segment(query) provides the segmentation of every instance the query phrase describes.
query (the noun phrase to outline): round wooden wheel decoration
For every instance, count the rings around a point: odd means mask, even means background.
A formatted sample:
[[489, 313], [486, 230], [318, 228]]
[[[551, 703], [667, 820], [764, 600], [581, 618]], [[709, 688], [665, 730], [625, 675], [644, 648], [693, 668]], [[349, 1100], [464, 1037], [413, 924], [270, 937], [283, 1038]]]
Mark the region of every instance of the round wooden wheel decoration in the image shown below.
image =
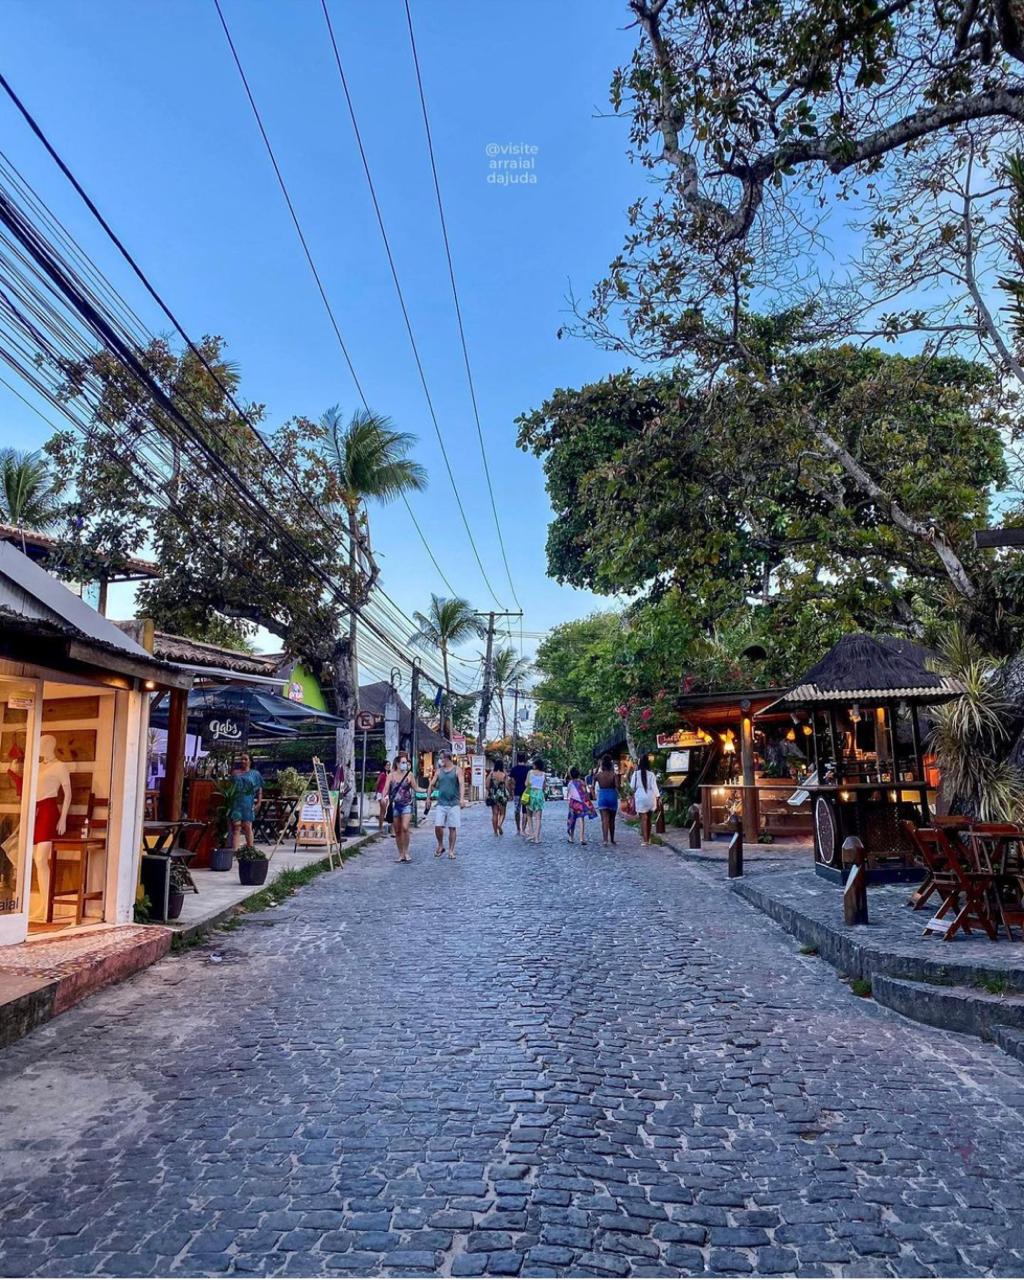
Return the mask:
[[819, 796], [816, 801], [815, 810], [815, 824], [818, 848], [820, 860], [827, 865], [839, 865], [837, 861], [838, 856], [835, 821], [831, 807], [825, 797]]

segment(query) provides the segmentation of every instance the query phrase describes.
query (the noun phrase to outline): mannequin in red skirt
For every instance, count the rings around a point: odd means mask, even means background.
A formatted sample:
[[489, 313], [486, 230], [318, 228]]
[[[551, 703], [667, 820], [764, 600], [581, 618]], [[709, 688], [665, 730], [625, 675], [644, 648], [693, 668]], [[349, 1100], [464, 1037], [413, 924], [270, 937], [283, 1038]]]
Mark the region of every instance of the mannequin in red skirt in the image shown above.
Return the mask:
[[38, 899], [33, 903], [30, 918], [37, 922], [44, 921], [49, 888], [51, 843], [55, 837], [65, 834], [71, 801], [71, 777], [67, 764], [56, 758], [56, 739], [51, 735], [43, 735], [40, 740], [40, 768], [37, 782], [36, 805], [33, 839], [33, 855], [39, 891]]

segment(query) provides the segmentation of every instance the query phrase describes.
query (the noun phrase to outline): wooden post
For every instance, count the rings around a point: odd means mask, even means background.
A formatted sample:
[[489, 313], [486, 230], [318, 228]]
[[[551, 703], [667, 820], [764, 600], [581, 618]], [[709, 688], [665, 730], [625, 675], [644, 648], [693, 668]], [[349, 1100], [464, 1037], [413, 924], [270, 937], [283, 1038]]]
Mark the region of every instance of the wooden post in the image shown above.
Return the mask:
[[743, 833], [742, 824], [736, 814], [730, 818], [730, 823], [735, 829], [728, 848], [728, 879], [743, 877]]
[[867, 897], [866, 871], [862, 841], [857, 836], [849, 836], [844, 842], [842, 848], [842, 861], [844, 869], [848, 869], [844, 887], [843, 904], [845, 923], [850, 926], [865, 925], [869, 924]]
[[182, 815], [182, 804], [188, 709], [188, 690], [171, 689], [169, 702], [166, 759], [166, 771], [161, 783], [161, 803], [164, 819], [168, 821], [178, 821]]
[[689, 849], [701, 849], [701, 811], [699, 806], [695, 803], [690, 806], [688, 814], [689, 830]]
[[758, 808], [755, 788], [755, 777], [752, 724], [749, 701], [745, 700], [742, 705], [740, 750], [743, 787], [742, 796], [743, 825], [746, 838], [756, 841], [758, 834]]

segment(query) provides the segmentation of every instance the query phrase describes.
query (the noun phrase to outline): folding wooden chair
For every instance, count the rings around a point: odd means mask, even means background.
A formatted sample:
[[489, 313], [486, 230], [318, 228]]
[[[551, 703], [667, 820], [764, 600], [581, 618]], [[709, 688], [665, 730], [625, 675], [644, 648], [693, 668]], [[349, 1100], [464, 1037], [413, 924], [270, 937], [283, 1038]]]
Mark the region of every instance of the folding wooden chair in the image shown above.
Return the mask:
[[[992, 901], [1010, 940], [1013, 941], [1012, 924], [1024, 928], [1024, 872], [1021, 868], [1021, 853], [1024, 848], [1024, 831], [1018, 824], [978, 822], [972, 825], [970, 839], [976, 866], [981, 870], [990, 872], [993, 876]], [[1017, 845], [1018, 856], [1011, 861], [1009, 852], [1011, 845]]]
[[[998, 931], [994, 922], [989, 898], [995, 879], [992, 870], [980, 870], [975, 868], [968, 853], [955, 838], [951, 839], [944, 831], [933, 829], [918, 829], [918, 836], [922, 843], [929, 846], [944, 858], [955, 881], [954, 887], [946, 895], [939, 909], [926, 925], [923, 934], [938, 933], [948, 942], [962, 929], [969, 934], [972, 924], [981, 927], [993, 941], [998, 939]], [[957, 912], [951, 922], [945, 918], [953, 910]], [[965, 901], [960, 906], [961, 895]]]
[[910, 821], [904, 820], [899, 824], [925, 869], [925, 877], [917, 889], [911, 894], [907, 904], [915, 910], [920, 910], [934, 894], [939, 893], [944, 901], [951, 892], [957, 892], [958, 882], [937, 839], [937, 833], [930, 828], [919, 829]]

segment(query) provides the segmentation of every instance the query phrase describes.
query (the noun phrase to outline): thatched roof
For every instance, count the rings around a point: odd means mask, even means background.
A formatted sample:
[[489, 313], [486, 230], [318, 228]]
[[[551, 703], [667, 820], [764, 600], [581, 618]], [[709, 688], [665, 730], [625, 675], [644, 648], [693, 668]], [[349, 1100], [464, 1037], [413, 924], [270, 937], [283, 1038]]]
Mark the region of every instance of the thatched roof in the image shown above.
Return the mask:
[[786, 706], [813, 704], [902, 700], [924, 703], [942, 702], [956, 696], [963, 690], [959, 681], [930, 670], [927, 664], [934, 655], [924, 647], [906, 638], [855, 633], [844, 637], [778, 702]]
[[[388, 693], [391, 687], [386, 680], [359, 686], [359, 710], [384, 718]], [[436, 753], [450, 748], [450, 743], [421, 719], [418, 719], [418, 745], [420, 750]], [[397, 699], [399, 714], [399, 732], [401, 738], [407, 740], [411, 738], [412, 718], [409, 708], [399, 695]]]

